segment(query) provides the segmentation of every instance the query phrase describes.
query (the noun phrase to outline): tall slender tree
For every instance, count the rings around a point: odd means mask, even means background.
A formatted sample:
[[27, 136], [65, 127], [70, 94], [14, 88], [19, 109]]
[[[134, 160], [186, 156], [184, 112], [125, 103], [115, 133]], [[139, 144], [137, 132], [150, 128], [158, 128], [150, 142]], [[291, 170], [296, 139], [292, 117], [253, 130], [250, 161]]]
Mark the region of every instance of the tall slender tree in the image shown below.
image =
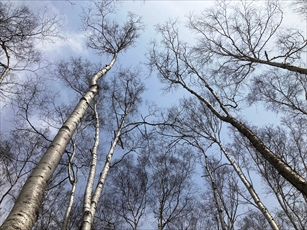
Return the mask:
[[[125, 155], [133, 151], [136, 146], [125, 146], [125, 137], [129, 136], [129, 133], [134, 130], [136, 121], [133, 118], [138, 110], [138, 107], [142, 101], [141, 96], [144, 90], [144, 85], [138, 77], [137, 72], [133, 72], [126, 70], [122, 70], [118, 72], [110, 85], [110, 95], [109, 99], [110, 109], [108, 119], [106, 118], [114, 132], [110, 147], [106, 156], [103, 168], [102, 167], [95, 189], [94, 184], [98, 163], [98, 157], [99, 137], [100, 129], [97, 109], [95, 109], [95, 117], [96, 121], [95, 130], [95, 142], [91, 152], [92, 156], [91, 165], [88, 178], [84, 196], [84, 213], [82, 229], [90, 229], [93, 222], [97, 206], [103, 190], [111, 165], [113, 156], [118, 145], [126, 152]], [[129, 122], [134, 122], [132, 127]], [[113, 122], [110, 118], [114, 118]]]
[[114, 8], [113, 1], [105, 1], [100, 3], [96, 3], [94, 8], [86, 10], [83, 15], [84, 29], [91, 32], [89, 35], [88, 46], [95, 49], [98, 53], [103, 54], [107, 53], [112, 56], [110, 62], [93, 75], [89, 84], [88, 90], [81, 98], [74, 110], [61, 127], [47, 150], [28, 178], [19, 195], [12, 210], [0, 229], [31, 229], [37, 219], [40, 206], [43, 200], [44, 192], [51, 177], [61, 159], [66, 147], [72, 136], [77, 126], [84, 115], [90, 103], [99, 91], [98, 84], [99, 79], [103, 77], [111, 69], [115, 63], [119, 52], [124, 51], [135, 42], [139, 35], [142, 26], [140, 18], [130, 14], [128, 20], [122, 27], [118, 23], [109, 21], [107, 16]]
[[[174, 108], [170, 111], [175, 114], [176, 119], [172, 123], [171, 128], [190, 144], [200, 150], [205, 157], [205, 161], [204, 166], [212, 182], [213, 192], [217, 205], [219, 216], [222, 211], [216, 193], [216, 185], [215, 179], [212, 174], [205, 149], [207, 145], [217, 144], [223, 154], [226, 158], [252, 198], [256, 207], [259, 209], [273, 229], [279, 229], [278, 225], [269, 211], [262, 202], [252, 184], [234, 159], [226, 150], [222, 143], [221, 138], [222, 122], [216, 117], [212, 113], [206, 106], [193, 98], [182, 99], [179, 108]], [[227, 228], [223, 222], [223, 218], [220, 217], [222, 229]], [[208, 144], [201, 144], [206, 142]]]
[[[157, 70], [159, 75], [163, 81], [168, 83], [169, 88], [181, 86], [185, 90], [207, 106], [211, 110], [212, 114], [222, 121], [236, 128], [236, 130], [246, 137], [257, 151], [260, 154], [287, 180], [303, 194], [307, 196], [307, 182], [305, 178], [294, 170], [288, 163], [266, 145], [256, 133], [245, 123], [241, 121], [233, 115], [239, 108], [237, 98], [240, 98], [239, 92], [242, 86], [240, 82], [238, 83], [236, 79], [232, 82], [232, 78], [227, 79], [226, 86], [222, 86], [223, 81], [218, 81], [219, 74], [211, 73], [204, 72], [201, 61], [195, 57], [193, 50], [199, 47], [190, 47], [179, 39], [179, 33], [175, 22], [170, 21], [163, 25], [158, 26], [157, 29], [160, 33], [162, 37], [162, 50], [159, 50], [157, 43], [154, 43], [151, 51], [149, 55], [149, 65], [155, 70]], [[248, 73], [244, 72], [243, 76], [239, 70], [235, 74], [244, 79]], [[206, 65], [210, 65], [210, 59], [208, 59]], [[227, 73], [219, 72], [222, 76]]]
[[192, 150], [188, 148], [182, 148], [177, 145], [167, 143], [164, 137], [164, 141], [159, 141], [159, 143], [150, 153], [151, 176], [153, 181], [152, 188], [152, 196], [154, 201], [151, 205], [156, 221], [159, 230], [167, 229], [171, 224], [173, 222], [186, 216], [190, 212], [191, 212], [194, 201], [194, 196], [197, 188], [192, 180], [192, 176], [194, 172], [194, 165], [195, 163]]

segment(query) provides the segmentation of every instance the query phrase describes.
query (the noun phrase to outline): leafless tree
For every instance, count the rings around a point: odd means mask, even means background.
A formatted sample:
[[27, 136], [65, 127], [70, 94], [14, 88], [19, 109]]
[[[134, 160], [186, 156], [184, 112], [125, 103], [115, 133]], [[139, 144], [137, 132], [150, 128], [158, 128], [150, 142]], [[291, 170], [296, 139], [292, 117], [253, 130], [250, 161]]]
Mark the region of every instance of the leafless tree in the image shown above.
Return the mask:
[[[84, 115], [90, 103], [97, 94], [99, 90], [98, 85], [98, 80], [104, 76], [112, 67], [115, 63], [119, 52], [127, 49], [138, 38], [140, 30], [142, 27], [140, 19], [135, 16], [130, 16], [127, 22], [122, 26], [119, 25], [115, 26], [115, 22], [110, 21], [106, 24], [106, 16], [112, 8], [104, 8], [109, 3], [104, 1], [100, 4], [97, 3], [93, 9], [100, 11], [100, 16], [95, 14], [91, 16], [85, 13], [83, 19], [85, 25], [85, 29], [93, 31], [90, 34], [97, 34], [96, 40], [89, 37], [89, 45], [96, 44], [97, 47], [100, 47], [100, 54], [107, 53], [112, 56], [111, 61], [92, 76], [88, 90], [81, 98], [74, 110], [61, 127], [47, 150], [27, 180], [18, 197], [12, 210], [0, 229], [20, 228], [25, 229], [31, 229], [37, 219], [39, 207], [43, 200], [43, 195], [49, 180], [59, 163], [61, 159], [66, 147], [70, 140], [77, 126]], [[96, 22], [99, 21], [99, 25], [87, 22], [95, 16], [97, 16]]]
[[[209, 163], [208, 156], [205, 149], [210, 149], [213, 144], [217, 145], [221, 152], [228, 160], [223, 162], [229, 164], [245, 187], [245, 189], [249, 194], [248, 198], [255, 202], [251, 204], [259, 208], [273, 229], [280, 229], [272, 216], [259, 197], [259, 196], [253, 187], [252, 183], [248, 178], [235, 160], [227, 151], [223, 145], [221, 139], [222, 122], [216, 117], [212, 113], [206, 106], [193, 98], [188, 99], [182, 99], [180, 102], [180, 107], [176, 109], [174, 107], [171, 113], [176, 114], [176, 118], [171, 127], [176, 132], [191, 145], [197, 148], [205, 158], [204, 166], [211, 181], [213, 191], [219, 213], [221, 216], [222, 211], [220, 203], [218, 199], [215, 179], [211, 167]], [[222, 217], [220, 217], [222, 228], [226, 228]], [[232, 192], [240, 192], [235, 190]], [[234, 156], [239, 154], [233, 154]]]
[[0, 84], [2, 83], [4, 78], [7, 76], [9, 71], [20, 70], [27, 69], [29, 65], [42, 62], [42, 54], [37, 45], [38, 41], [45, 42], [51, 42], [57, 38], [63, 38], [60, 31], [60, 20], [59, 16], [49, 16], [46, 9], [41, 13], [36, 13], [32, 11], [25, 5], [17, 6], [11, 2], [0, 2], [0, 47], [1, 45], [0, 54], [1, 59], [0, 64]]
[[[244, 151], [249, 153], [252, 159], [256, 163], [254, 169], [256, 171], [261, 175], [265, 183], [267, 184], [266, 193], [275, 196], [280, 208], [275, 211], [277, 220], [282, 228], [304, 229], [306, 220], [305, 209], [306, 211], [306, 200], [305, 196], [295, 189], [270, 166], [261, 156], [257, 156], [251, 147], [238, 135], [234, 135], [236, 146], [233, 151], [237, 151], [238, 146], [244, 146]], [[276, 128], [272, 127], [267, 127], [259, 130], [259, 133], [270, 148], [274, 149], [279, 153], [281, 157], [287, 160], [300, 174], [305, 175], [305, 167], [304, 163], [301, 159], [303, 153], [300, 149], [304, 146], [304, 135], [295, 134], [300, 136], [295, 143], [292, 139], [290, 134], [280, 127]]]
[[[42, 139], [37, 137], [38, 136], [29, 134], [28, 132], [19, 130], [15, 132], [13, 131], [1, 139], [1, 151], [3, 154], [1, 157], [1, 179], [0, 188], [1, 186], [0, 200], [2, 215], [4, 217], [7, 215], [8, 211], [12, 206], [11, 205], [16, 199], [22, 183], [29, 174], [36, 163], [35, 159], [37, 156], [40, 146], [44, 145]], [[11, 143], [12, 138], [13, 139], [17, 140], [13, 143]], [[22, 136], [22, 139], [18, 138]], [[24, 144], [25, 141], [28, 144]]]
[[[179, 39], [179, 34], [175, 22], [167, 22], [166, 24], [158, 26], [157, 29], [162, 37], [162, 48], [160, 51], [157, 43], [153, 43], [153, 47], [149, 55], [149, 65], [155, 70], [157, 70], [161, 79], [168, 84], [168, 89], [180, 86], [185, 90], [197, 98], [202, 103], [208, 107], [212, 114], [222, 121], [236, 128], [237, 131], [244, 135], [258, 152], [287, 180], [303, 194], [307, 195], [307, 181], [298, 173], [285, 161], [269, 148], [265, 144], [247, 124], [245, 124], [235, 117], [232, 112], [238, 111], [239, 107], [237, 99], [239, 91], [237, 91], [230, 86], [229, 91], [231, 95], [226, 95], [226, 91], [220, 88], [215, 90], [214, 80], [216, 81], [210, 73], [206, 73], [201, 64], [194, 56], [193, 49]], [[220, 92], [220, 96], [216, 92]]]
[[[138, 77], [137, 72], [133, 72], [126, 70], [120, 70], [110, 85], [109, 112], [108, 120], [110, 124], [114, 133], [111, 141], [111, 145], [106, 156], [103, 168], [102, 167], [96, 188], [94, 188], [94, 182], [97, 170], [98, 158], [97, 158], [99, 142], [99, 131], [98, 112], [95, 113], [96, 121], [95, 143], [91, 151], [92, 157], [91, 167], [86, 187], [84, 198], [84, 218], [82, 226], [82, 229], [89, 229], [93, 222], [94, 217], [99, 199], [100, 199], [107, 176], [110, 169], [113, 155], [117, 146], [118, 146], [124, 150], [126, 154], [135, 150], [136, 146], [126, 146], [124, 143], [125, 137], [129, 136], [129, 133], [135, 129], [130, 124], [131, 121], [136, 122], [132, 117], [137, 113], [138, 107], [142, 101], [141, 95], [144, 90], [144, 86]], [[115, 120], [109, 120], [111, 117]]]
[[126, 229], [127, 225], [126, 221], [118, 214], [117, 210], [120, 205], [117, 199], [111, 199], [114, 195], [114, 193], [113, 189], [110, 189], [109, 185], [107, 180], [105, 190], [104, 188], [102, 196], [99, 201], [95, 215], [94, 221], [92, 225], [92, 228], [96, 229], [109, 230]]
[[290, 7], [294, 8], [294, 11], [298, 12], [304, 19], [305, 20], [306, 20], [307, 4], [305, 0], [295, 0], [297, 1], [293, 1], [295, 2], [291, 4]]
[[251, 83], [251, 90], [248, 96], [248, 101], [251, 105], [256, 103], [260, 103], [264, 105], [267, 110], [281, 114], [285, 117], [291, 117], [297, 120], [307, 115], [306, 101], [307, 91], [307, 87], [304, 75], [300, 74], [292, 73], [286, 73], [283, 71], [277, 69], [271, 72], [266, 71], [253, 79]]
[[[107, 194], [103, 193], [102, 196], [106, 196], [106, 198], [113, 201], [100, 204], [104, 207], [99, 209], [101, 210], [105, 209], [107, 210], [103, 212], [112, 212], [116, 213], [118, 217], [117, 220], [122, 219], [130, 229], [134, 229], [135, 230], [139, 228], [141, 224], [141, 220], [145, 215], [147, 211], [147, 207], [150, 200], [149, 192], [150, 186], [149, 175], [146, 169], [146, 165], [141, 161], [137, 161], [132, 155], [128, 155], [122, 160], [118, 163], [115, 163], [114, 167], [111, 168], [109, 180], [107, 182]], [[98, 210], [97, 215], [101, 215]], [[105, 218], [105, 222], [109, 221]]]
[[152, 194], [154, 201], [151, 208], [157, 221], [158, 229], [161, 230], [166, 229], [171, 226], [172, 222], [176, 222], [176, 220], [185, 217], [192, 209], [196, 187], [192, 180], [192, 177], [194, 169], [194, 164], [193, 155], [190, 149], [186, 147], [182, 148], [159, 140], [159, 144], [155, 144], [156, 147], [150, 153], [151, 177], [153, 181], [152, 190]]
[[242, 229], [243, 230], [262, 230], [269, 229], [269, 227], [268, 223], [264, 220], [262, 214], [259, 212], [254, 210], [250, 210], [252, 211], [249, 211], [247, 216], [245, 216], [242, 220], [238, 221], [238, 228]]
[[33, 113], [40, 105], [46, 103], [46, 99], [42, 93], [45, 88], [40, 84], [42, 83], [33, 79], [25, 79], [23, 83], [18, 88], [19, 93], [14, 95], [11, 99], [11, 105], [7, 107], [12, 107], [14, 112], [9, 124], [9, 127], [5, 130], [1, 130], [1, 149], [6, 152], [2, 154], [1, 161], [1, 172], [2, 178], [0, 202], [1, 204], [1, 209], [6, 211], [1, 216], [6, 217], [10, 209], [17, 198], [17, 195], [20, 190], [22, 185], [38, 161], [37, 159], [41, 151], [45, 151], [49, 143], [48, 138], [50, 133], [48, 128], [37, 128], [33, 123]]
[[249, 1], [242, 0], [235, 4], [231, 2], [222, 0], [218, 2], [212, 7], [203, 11], [201, 15], [190, 15], [188, 25], [198, 36], [198, 44], [195, 48], [196, 56], [205, 62], [213, 59], [217, 67], [215, 71], [224, 73], [234, 77], [238, 76], [239, 71], [242, 75], [239, 77], [244, 77], [254, 70], [257, 64], [262, 64], [276, 67], [303, 74], [307, 74], [307, 68], [299, 66], [307, 43], [305, 38], [303, 32], [295, 28], [285, 28], [282, 26], [283, 18], [283, 11], [278, 1], [265, 1], [261, 7]]

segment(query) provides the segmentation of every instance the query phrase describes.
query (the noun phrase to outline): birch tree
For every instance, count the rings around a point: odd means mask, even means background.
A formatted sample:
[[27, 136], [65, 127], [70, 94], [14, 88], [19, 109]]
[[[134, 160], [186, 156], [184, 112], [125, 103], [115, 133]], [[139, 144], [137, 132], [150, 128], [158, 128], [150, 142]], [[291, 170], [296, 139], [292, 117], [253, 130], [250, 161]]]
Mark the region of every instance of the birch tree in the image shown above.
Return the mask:
[[[228, 88], [215, 83], [220, 75], [227, 74], [222, 72], [216, 74], [210, 72], [205, 72], [203, 63], [197, 59], [197, 54], [193, 53], [194, 48], [185, 43], [180, 40], [178, 30], [175, 22], [170, 21], [163, 25], [157, 26], [157, 30], [161, 34], [162, 38], [161, 42], [162, 46], [160, 50], [158, 44], [154, 42], [149, 55], [149, 64], [153, 70], [157, 71], [159, 76], [164, 82], [168, 84], [168, 89], [181, 86], [185, 90], [196, 98], [202, 103], [208, 107], [212, 114], [225, 123], [230, 125], [247, 138], [260, 155], [268, 162], [287, 180], [305, 196], [307, 193], [307, 182], [305, 178], [290, 167], [288, 163], [266, 145], [256, 133], [245, 123], [234, 116], [233, 114], [240, 109], [238, 101], [241, 95], [239, 95], [241, 85], [231, 81], [229, 77]], [[210, 58], [206, 63], [206, 67], [210, 68]], [[224, 83], [220, 77], [218, 83]], [[240, 76], [244, 76], [239, 72], [235, 72]]]
[[[269, 211], [265, 206], [259, 197], [259, 196], [252, 184], [239, 165], [235, 160], [228, 152], [222, 143], [220, 135], [221, 137], [222, 124], [220, 120], [211, 113], [211, 111], [206, 108], [207, 107], [196, 100], [192, 98], [181, 100], [181, 107], [176, 110], [174, 108], [171, 112], [176, 114], [176, 122], [173, 122], [172, 129], [187, 140], [191, 145], [199, 149], [205, 158], [204, 166], [212, 183], [213, 190], [219, 214], [222, 212], [216, 193], [216, 183], [211, 171], [208, 157], [205, 150], [206, 146], [210, 146], [215, 143], [230, 164], [247, 191], [254, 202], [253, 204], [259, 209], [273, 229], [279, 229], [278, 225]], [[225, 224], [221, 222], [222, 229], [226, 228]], [[239, 155], [234, 152], [233, 153], [234, 156]], [[224, 219], [220, 217], [220, 221]], [[178, 112], [183, 111], [185, 112]]]
[[[87, 164], [92, 160], [90, 152], [92, 152], [93, 146], [99, 137], [101, 121], [104, 124], [106, 119], [100, 118], [98, 114], [103, 110], [108, 109], [109, 93], [109, 85], [105, 79], [101, 79], [99, 83], [99, 87], [104, 93], [97, 95], [90, 105], [90, 109], [85, 114], [78, 126], [73, 136], [69, 145], [66, 149], [66, 153], [67, 157], [63, 156], [67, 161], [68, 179], [71, 186], [68, 204], [61, 229], [67, 229], [70, 219], [70, 215], [74, 203], [75, 197], [81, 194], [76, 194], [77, 178], [81, 176], [81, 180], [85, 179], [82, 175], [87, 174], [91, 166]], [[75, 98], [70, 102], [65, 103], [69, 106], [71, 102], [77, 102], [80, 95], [82, 96], [87, 90], [87, 86], [91, 79], [91, 76], [99, 69], [99, 65], [92, 63], [89, 61], [80, 57], [68, 59], [68, 61], [62, 59], [57, 65], [55, 77], [67, 86], [67, 92], [70, 95], [74, 94]], [[61, 107], [54, 107], [57, 112], [57, 117], [61, 117], [62, 120], [55, 122], [60, 124], [66, 121], [62, 118], [70, 114], [65, 114], [68, 110], [63, 108], [63, 104]], [[98, 107], [103, 107], [98, 110], [97, 107], [104, 100], [104, 105]], [[58, 120], [55, 116], [54, 120]]]
[[72, 152], [70, 153], [68, 153], [68, 161], [67, 170], [69, 183], [71, 184], [71, 188], [69, 196], [69, 201], [67, 206], [66, 211], [64, 215], [63, 222], [61, 228], [61, 230], [66, 230], [68, 225], [69, 220], [73, 204], [74, 204], [76, 189], [77, 184], [78, 180], [78, 168], [74, 162], [74, 160], [76, 153], [76, 144], [79, 132], [79, 130], [76, 130], [76, 134], [74, 139], [71, 139], [72, 145]]
[[[203, 153], [205, 157], [205, 162], [204, 167], [207, 173], [206, 173], [209, 177], [209, 179], [212, 185], [212, 189], [215, 203], [216, 205], [217, 211], [219, 218], [219, 222], [221, 226], [222, 229], [225, 230], [227, 229], [227, 226], [224, 219], [223, 210], [222, 206], [220, 201], [219, 194], [215, 180], [215, 179], [212, 174], [212, 171], [215, 170], [215, 169], [212, 170], [209, 162], [208, 157], [205, 152], [204, 150]], [[233, 228], [233, 222], [232, 225], [230, 228]], [[199, 149], [203, 150], [202, 148]], [[231, 221], [232, 223], [233, 221], [233, 220]]]
[[[135, 42], [139, 35], [140, 29], [142, 29], [141, 19], [133, 15], [129, 15], [128, 20], [121, 27], [118, 23], [107, 20], [107, 15], [114, 9], [111, 2], [105, 2], [100, 3], [96, 3], [94, 8], [85, 10], [83, 15], [84, 29], [91, 32], [89, 34], [88, 46], [93, 48], [100, 54], [108, 54], [112, 57], [109, 63], [103, 67], [96, 73], [92, 76], [88, 90], [81, 98], [78, 104], [59, 130], [49, 147], [25, 183], [18, 197], [12, 210], [0, 229], [31, 229], [37, 219], [40, 206], [43, 200], [43, 195], [48, 183], [60, 160], [70, 139], [88, 107], [90, 103], [98, 92], [98, 81], [112, 68], [116, 61], [119, 52], [124, 51]], [[98, 14], [92, 14], [95, 10]]]
[[137, 76], [137, 72], [132, 72], [125, 70], [121, 70], [115, 77], [110, 86], [111, 90], [110, 97], [110, 113], [109, 119], [111, 116], [114, 120], [109, 122], [114, 124], [113, 130], [114, 132], [110, 147], [106, 156], [104, 164], [99, 176], [95, 190], [94, 187], [94, 182], [96, 174], [98, 161], [99, 131], [100, 133], [99, 126], [98, 112], [95, 113], [96, 121], [95, 143], [91, 151], [92, 156], [91, 167], [90, 169], [84, 196], [84, 214], [82, 226], [82, 229], [90, 229], [94, 218], [98, 202], [99, 202], [108, 173], [111, 167], [112, 160], [116, 147], [120, 146], [123, 150], [126, 146], [125, 154], [134, 151], [135, 147], [129, 148], [129, 146], [124, 145], [124, 140], [134, 128], [128, 123], [134, 120], [131, 118], [135, 115], [141, 102], [141, 94], [144, 90], [144, 86]]
[[[239, 135], [234, 135], [235, 145], [231, 151], [234, 152], [238, 152], [239, 146], [243, 146], [245, 153], [239, 153], [242, 154], [248, 154], [251, 156], [251, 160], [255, 162], [255, 167], [251, 168], [261, 175], [262, 179], [267, 186], [266, 193], [276, 197], [279, 207], [275, 212], [276, 217], [282, 228], [304, 229], [306, 220], [305, 210], [307, 206], [305, 197], [300, 192], [296, 190], [285, 180], [278, 175], [261, 157], [256, 155], [252, 148], [244, 140], [242, 143], [242, 139]], [[270, 147], [277, 150], [281, 157], [291, 159], [289, 161], [297, 171], [304, 175], [305, 169], [304, 165], [300, 159], [298, 152], [301, 152], [297, 148], [301, 148], [302, 146], [299, 147], [295, 144], [304, 145], [304, 140], [305, 135], [300, 135], [300, 139], [296, 140], [296, 144], [292, 143], [289, 139], [291, 139], [291, 135], [287, 134], [284, 129], [279, 128], [267, 127], [262, 129], [259, 133]], [[291, 154], [287, 153], [291, 152]]]
[[198, 44], [195, 48], [196, 56], [205, 62], [209, 59], [214, 61], [217, 66], [216, 71], [221, 71], [234, 77], [238, 76], [235, 72], [241, 72], [243, 77], [247, 75], [255, 69], [259, 64], [284, 69], [293, 72], [303, 74], [307, 73], [306, 67], [301, 66], [305, 48], [307, 44], [304, 32], [297, 28], [287, 28], [282, 25], [284, 18], [284, 11], [279, 1], [265, 1], [261, 7], [257, 4], [242, 0], [235, 4], [224, 0], [216, 3], [215, 6], [205, 10], [200, 15], [195, 15], [191, 14], [188, 18], [188, 25], [198, 36]]

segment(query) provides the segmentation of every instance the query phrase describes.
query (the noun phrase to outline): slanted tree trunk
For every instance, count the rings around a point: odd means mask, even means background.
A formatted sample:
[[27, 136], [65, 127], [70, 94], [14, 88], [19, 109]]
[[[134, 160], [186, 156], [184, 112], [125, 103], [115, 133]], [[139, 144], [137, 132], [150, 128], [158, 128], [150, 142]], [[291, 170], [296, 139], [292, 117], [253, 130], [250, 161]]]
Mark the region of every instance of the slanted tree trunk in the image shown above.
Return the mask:
[[[185, 84], [184, 82], [171, 80], [171, 82], [182, 85], [183, 88], [185, 89], [201, 101], [206, 104], [208, 108], [212, 111], [213, 114], [223, 121], [230, 124], [238, 130], [242, 135], [246, 137], [257, 151], [278, 171], [281, 175], [306, 196], [307, 196], [307, 181], [294, 170], [285, 162], [277, 155], [274, 153], [267, 147], [265, 145], [254, 132], [253, 132], [245, 125], [233, 117], [230, 114], [214, 91], [209, 85], [206, 80], [199, 75], [198, 72], [195, 72], [198, 76], [204, 83], [205, 86], [216, 100], [222, 109], [226, 116], [222, 115], [208, 100], [196, 92]], [[191, 68], [196, 71], [192, 66]]]
[[[149, 57], [150, 62], [149, 65], [158, 71], [162, 79], [168, 81], [170, 88], [176, 85], [181, 85], [186, 90], [207, 106], [214, 115], [222, 121], [227, 123], [236, 128], [238, 132], [245, 136], [257, 151], [288, 181], [304, 195], [307, 196], [307, 181], [287, 164], [282, 158], [268, 148], [260, 138], [246, 125], [242, 123], [231, 115], [227, 107], [215, 92], [214, 90], [208, 82], [205, 75], [202, 71], [198, 71], [195, 66], [199, 64], [196, 60], [194, 65], [194, 58], [187, 46], [179, 40], [178, 32], [175, 27], [175, 22], [169, 22], [165, 25], [157, 27], [162, 36], [162, 42], [164, 50], [159, 52], [155, 43]], [[203, 90], [204, 90], [209, 94], [205, 94]], [[211, 103], [213, 100], [215, 104]], [[201, 87], [200, 91], [197, 90]]]
[[231, 157], [226, 150], [225, 150], [220, 141], [216, 140], [215, 141], [219, 146], [221, 150], [224, 154], [232, 166], [242, 182], [243, 183], [253, 199], [258, 208], [262, 213], [265, 217], [272, 228], [274, 230], [278, 230], [280, 229], [278, 225], [268, 210], [265, 206], [260, 199], [258, 195], [254, 189], [253, 186], [248, 180], [245, 176], [244, 174], [236, 163]]
[[44, 155], [33, 171], [25, 183], [19, 195], [11, 212], [0, 228], [0, 230], [11, 230], [15, 229], [30, 230], [33, 226], [37, 219], [39, 211], [39, 208], [43, 200], [43, 196], [49, 180], [56, 168], [77, 126], [84, 115], [90, 103], [98, 92], [98, 80], [104, 76], [112, 67], [116, 61], [117, 52], [113, 57], [109, 64], [96, 73], [92, 78], [90, 84], [89, 89], [86, 94], [82, 97], [72, 113], [71, 114], [60, 129]]
[[281, 175], [306, 196], [307, 196], [307, 181], [294, 170], [285, 162], [277, 155], [274, 153], [267, 147], [265, 145], [258, 137], [254, 132], [253, 132], [246, 126], [234, 118], [232, 117], [228, 117], [224, 120], [231, 124], [244, 136], [245, 136], [259, 153], [278, 171]]
[[69, 181], [72, 187], [71, 188], [68, 205], [67, 206], [63, 221], [61, 228], [61, 230], [66, 230], [69, 221], [70, 215], [74, 201], [76, 188], [78, 180], [77, 170], [77, 166], [76, 168], [76, 171], [74, 171], [73, 161], [75, 156], [76, 150], [76, 142], [79, 133], [77, 129], [77, 133], [75, 137], [75, 140], [72, 140], [72, 149], [73, 147], [72, 153], [69, 157], [68, 167], [68, 175]]

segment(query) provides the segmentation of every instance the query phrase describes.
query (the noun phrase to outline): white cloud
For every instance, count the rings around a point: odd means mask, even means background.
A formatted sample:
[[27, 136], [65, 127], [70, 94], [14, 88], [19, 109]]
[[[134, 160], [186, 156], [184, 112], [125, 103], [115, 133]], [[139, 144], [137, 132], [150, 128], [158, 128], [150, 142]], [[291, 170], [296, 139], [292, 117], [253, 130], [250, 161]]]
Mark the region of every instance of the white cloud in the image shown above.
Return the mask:
[[85, 33], [81, 32], [82, 33], [71, 33], [66, 35], [66, 39], [57, 38], [51, 43], [45, 43], [40, 45], [39, 48], [43, 53], [54, 53], [66, 55], [67, 51], [73, 54], [84, 54], [84, 52], [86, 48], [86, 38]]

